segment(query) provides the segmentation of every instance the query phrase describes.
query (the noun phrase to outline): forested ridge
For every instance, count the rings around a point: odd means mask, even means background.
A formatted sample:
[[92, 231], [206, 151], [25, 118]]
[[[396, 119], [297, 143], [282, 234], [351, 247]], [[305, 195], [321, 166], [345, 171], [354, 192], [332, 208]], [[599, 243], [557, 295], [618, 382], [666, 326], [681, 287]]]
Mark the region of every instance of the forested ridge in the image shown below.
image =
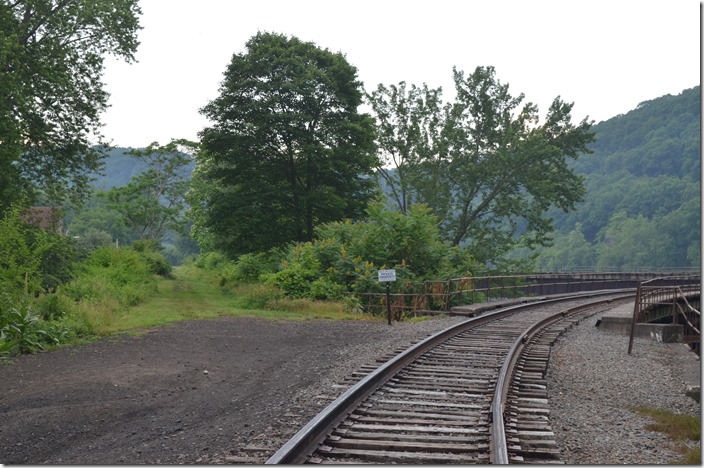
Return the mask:
[[[104, 166], [100, 173], [94, 175], [93, 187], [99, 190], [108, 190], [114, 187], [126, 186], [130, 181], [132, 177], [136, 176], [148, 169], [148, 164], [131, 156], [126, 152], [134, 150], [134, 148], [114, 147], [107, 151]], [[190, 177], [194, 167], [193, 163], [186, 166], [184, 174]]]
[[542, 268], [575, 268], [592, 266], [622, 268], [700, 266], [701, 225], [700, 90], [698, 86], [674, 95], [668, 95], [644, 102], [630, 112], [599, 123], [593, 127], [597, 137], [590, 147], [593, 153], [583, 155], [571, 163], [576, 173], [584, 176], [586, 191], [584, 199], [573, 212], [565, 213], [554, 210], [548, 214], [553, 217], [556, 229], [554, 246], [541, 252], [538, 262]]

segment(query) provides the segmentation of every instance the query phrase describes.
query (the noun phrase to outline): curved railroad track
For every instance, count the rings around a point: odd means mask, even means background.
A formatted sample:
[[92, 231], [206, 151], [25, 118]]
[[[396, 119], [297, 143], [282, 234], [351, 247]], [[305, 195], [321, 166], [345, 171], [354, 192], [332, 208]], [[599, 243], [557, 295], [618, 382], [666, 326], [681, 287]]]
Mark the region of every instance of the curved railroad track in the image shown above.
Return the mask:
[[632, 290], [598, 292], [511, 307], [473, 318], [430, 336], [389, 360], [357, 382], [308, 423], [268, 460], [267, 464], [336, 463], [398, 463], [413, 464], [460, 463], [464, 464], [561, 463], [550, 424], [545, 377], [551, 345], [565, 329], [585, 317], [621, 302], [634, 299]]

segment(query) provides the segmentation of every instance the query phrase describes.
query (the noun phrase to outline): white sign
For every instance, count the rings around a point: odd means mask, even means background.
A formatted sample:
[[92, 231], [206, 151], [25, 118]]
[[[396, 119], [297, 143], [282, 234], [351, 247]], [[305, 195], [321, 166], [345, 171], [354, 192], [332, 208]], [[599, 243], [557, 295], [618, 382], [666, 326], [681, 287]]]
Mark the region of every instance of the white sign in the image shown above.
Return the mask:
[[396, 274], [395, 270], [391, 269], [393, 270], [378, 270], [378, 281], [381, 282], [391, 282], [396, 281]]

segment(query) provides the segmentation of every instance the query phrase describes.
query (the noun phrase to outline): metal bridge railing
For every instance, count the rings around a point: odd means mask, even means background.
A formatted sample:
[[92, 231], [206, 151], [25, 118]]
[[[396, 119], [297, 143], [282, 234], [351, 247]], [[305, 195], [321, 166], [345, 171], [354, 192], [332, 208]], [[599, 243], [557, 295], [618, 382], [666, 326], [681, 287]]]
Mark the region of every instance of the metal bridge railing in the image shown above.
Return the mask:
[[647, 323], [666, 320], [673, 324], [680, 324], [684, 325], [683, 342], [689, 344], [693, 349], [698, 350], [701, 342], [701, 312], [691, 305], [688, 298], [697, 297], [701, 298], [701, 276], [692, 276], [672, 276], [655, 278], [640, 282], [637, 288], [630, 334], [628, 353], [631, 354], [636, 325], [640, 323]]
[[[662, 273], [644, 272], [623, 272], [613, 273], [574, 272], [570, 273], [546, 273], [465, 277], [439, 281], [427, 281], [420, 287], [410, 287], [406, 290], [397, 289], [390, 297], [392, 315], [397, 321], [408, 315], [414, 315], [420, 310], [447, 311], [457, 305], [480, 303], [519, 297], [527, 297], [611, 289], [637, 288], [639, 282], [657, 277]], [[385, 293], [358, 293], [365, 311], [382, 314], [387, 310]], [[683, 275], [682, 278], [695, 277], [690, 275]]]

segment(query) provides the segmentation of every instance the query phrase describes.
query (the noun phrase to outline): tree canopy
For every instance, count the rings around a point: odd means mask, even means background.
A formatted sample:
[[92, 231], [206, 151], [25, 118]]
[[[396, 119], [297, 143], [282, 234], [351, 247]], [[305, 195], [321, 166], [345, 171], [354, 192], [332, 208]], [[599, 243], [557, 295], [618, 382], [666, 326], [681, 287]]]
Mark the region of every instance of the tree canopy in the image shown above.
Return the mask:
[[108, 94], [104, 91], [102, 80], [104, 55], [109, 54], [132, 62], [137, 46], [138, 16], [141, 12], [136, 0], [6, 0], [0, 3], [0, 213], [23, 194], [31, 195], [38, 189], [51, 198], [60, 200], [68, 196], [79, 198], [87, 191], [91, 173], [100, 167], [101, 152], [95, 145], [100, 139], [99, 116], [107, 107]]
[[162, 147], [156, 141], [143, 150], [132, 150], [127, 153], [147, 165], [147, 170], [133, 177], [127, 185], [113, 188], [107, 192], [107, 198], [114, 204], [110, 206], [120, 214], [125, 225], [131, 229], [138, 239], [160, 242], [168, 230], [179, 231], [186, 222], [183, 216], [185, 209], [185, 195], [189, 187], [188, 175], [185, 168], [193, 161], [188, 153], [194, 151], [198, 144], [184, 140], [173, 140]]
[[278, 34], [260, 32], [247, 42], [245, 52], [234, 55], [225, 73], [219, 96], [201, 110], [214, 124], [201, 132], [202, 149], [197, 156], [194, 183], [189, 198], [195, 223], [195, 236], [203, 243], [207, 237], [214, 247], [232, 256], [263, 250], [292, 241], [307, 241], [313, 238], [315, 226], [322, 223], [361, 215], [374, 191], [373, 169], [376, 160], [373, 150], [374, 124], [370, 116], [357, 112], [362, 100], [362, 90], [355, 67], [349, 64], [342, 54], [319, 48], [313, 43]]
[[457, 95], [455, 101], [442, 106], [438, 103], [440, 90], [413, 87], [406, 93], [404, 83], [388, 88], [381, 86], [369, 96], [379, 123], [378, 147], [396, 166], [395, 178], [385, 177], [400, 208], [410, 201], [428, 204], [439, 218], [443, 235], [455, 245], [465, 245], [481, 261], [495, 260], [515, 245], [544, 245], [553, 225], [544, 215], [551, 206], [570, 211], [585, 193], [582, 181], [569, 167], [568, 161], [588, 151], [587, 145], [594, 139], [587, 118], [575, 125], [571, 120], [572, 105], [555, 98], [543, 122], [539, 120], [538, 108], [530, 102], [521, 106], [524, 95], [511, 96], [508, 85], [498, 82], [493, 67], [477, 67], [475, 71], [465, 77], [464, 72], [454, 69], [453, 74]]
[[375, 114], [377, 126], [377, 149], [379, 160], [377, 171], [381, 178], [382, 184], [388, 187], [388, 195], [401, 213], [407, 213], [412, 203], [418, 199], [419, 167], [423, 160], [432, 157], [433, 147], [438, 138], [437, 134], [442, 123], [441, 110], [441, 88], [431, 89], [424, 83], [421, 88], [413, 84], [406, 92], [406, 82], [401, 82], [397, 85], [378, 85], [376, 90], [366, 96]]

